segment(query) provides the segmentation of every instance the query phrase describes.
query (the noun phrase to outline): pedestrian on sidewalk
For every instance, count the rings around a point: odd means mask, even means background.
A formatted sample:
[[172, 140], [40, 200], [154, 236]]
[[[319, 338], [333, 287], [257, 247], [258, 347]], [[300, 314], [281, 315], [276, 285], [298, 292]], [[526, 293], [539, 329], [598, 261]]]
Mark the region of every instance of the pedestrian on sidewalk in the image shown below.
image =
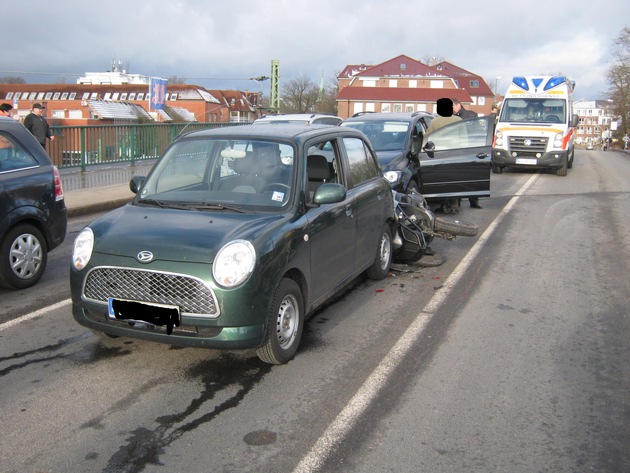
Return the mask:
[[46, 139], [54, 140], [54, 136], [52, 134], [48, 123], [42, 114], [45, 107], [39, 103], [35, 103], [32, 108], [31, 113], [28, 114], [24, 120], [24, 125], [34, 136], [42, 146], [44, 148], [46, 148]]

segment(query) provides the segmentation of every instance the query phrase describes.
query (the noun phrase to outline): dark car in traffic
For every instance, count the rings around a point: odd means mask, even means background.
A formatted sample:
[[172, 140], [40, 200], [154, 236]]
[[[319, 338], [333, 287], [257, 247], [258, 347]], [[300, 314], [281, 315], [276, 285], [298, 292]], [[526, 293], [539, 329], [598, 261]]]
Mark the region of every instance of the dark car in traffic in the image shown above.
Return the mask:
[[[71, 272], [71, 288], [74, 318], [81, 324], [107, 336], [126, 336], [174, 345], [223, 349], [256, 348], [259, 358], [273, 365], [290, 361], [299, 346], [305, 318], [361, 273], [373, 279], [386, 278], [392, 259], [392, 238], [395, 221], [392, 193], [366, 137], [355, 129], [325, 126], [282, 125], [272, 126], [244, 125], [189, 133], [172, 143], [146, 177], [133, 177], [131, 186], [136, 195], [132, 202], [91, 222], [75, 239]], [[326, 156], [321, 150], [333, 150]]]
[[377, 155], [384, 174], [397, 192], [420, 193], [430, 202], [475, 197], [488, 197], [490, 193], [491, 151], [493, 129], [492, 124], [492, 115], [464, 120], [439, 129], [427, 136], [427, 129], [434, 115], [425, 112], [403, 113], [368, 112], [355, 115], [345, 120], [340, 126], [356, 128], [367, 135]]
[[16, 289], [24, 289], [37, 283], [44, 273], [48, 258], [48, 252], [60, 245], [65, 239], [67, 224], [67, 212], [59, 173], [42, 146], [20, 122], [8, 117], [0, 117], [0, 286]]

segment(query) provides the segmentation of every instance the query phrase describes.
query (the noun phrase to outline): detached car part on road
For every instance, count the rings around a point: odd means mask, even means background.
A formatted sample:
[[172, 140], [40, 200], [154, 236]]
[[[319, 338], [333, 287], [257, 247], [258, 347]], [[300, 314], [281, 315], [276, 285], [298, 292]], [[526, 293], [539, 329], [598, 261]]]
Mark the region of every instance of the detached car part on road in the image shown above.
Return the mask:
[[47, 263], [48, 253], [64, 241], [67, 227], [67, 211], [65, 204], [60, 175], [43, 148], [28, 130], [19, 122], [10, 118], [0, 117], [0, 286], [16, 289], [22, 289], [32, 286], [38, 282], [44, 273]]
[[396, 226], [392, 193], [366, 137], [355, 129], [338, 127], [285, 125], [269, 126], [247, 125], [191, 133], [171, 144], [146, 178], [135, 177], [130, 184], [137, 197], [129, 204], [95, 220], [79, 234], [74, 243], [71, 284], [74, 318], [81, 324], [109, 336], [127, 336], [175, 345], [224, 349], [256, 348], [259, 358], [276, 365], [292, 359], [299, 346], [305, 317], [364, 271], [372, 279], [386, 278], [392, 259], [392, 239]]

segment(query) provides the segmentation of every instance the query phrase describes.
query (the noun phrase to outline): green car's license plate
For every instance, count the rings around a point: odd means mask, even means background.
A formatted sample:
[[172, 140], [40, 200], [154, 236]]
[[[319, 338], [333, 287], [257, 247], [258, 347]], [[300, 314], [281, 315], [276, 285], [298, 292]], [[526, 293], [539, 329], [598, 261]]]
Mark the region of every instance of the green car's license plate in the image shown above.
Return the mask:
[[180, 307], [162, 304], [140, 302], [121, 299], [108, 298], [108, 313], [109, 317], [114, 319], [132, 322], [143, 322], [158, 326], [166, 326], [168, 334], [172, 333], [172, 328], [180, 326]]

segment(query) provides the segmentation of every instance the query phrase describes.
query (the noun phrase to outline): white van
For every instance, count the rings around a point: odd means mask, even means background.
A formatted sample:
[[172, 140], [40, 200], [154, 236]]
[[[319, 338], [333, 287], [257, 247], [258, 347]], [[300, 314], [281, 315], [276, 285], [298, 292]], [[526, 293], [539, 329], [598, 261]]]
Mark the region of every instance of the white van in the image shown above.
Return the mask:
[[575, 83], [562, 76], [524, 76], [514, 77], [506, 93], [496, 126], [493, 147], [492, 171], [499, 174], [506, 167], [531, 168], [553, 168], [558, 176], [566, 176], [574, 161], [574, 138], [579, 117], [573, 114], [572, 96]]

